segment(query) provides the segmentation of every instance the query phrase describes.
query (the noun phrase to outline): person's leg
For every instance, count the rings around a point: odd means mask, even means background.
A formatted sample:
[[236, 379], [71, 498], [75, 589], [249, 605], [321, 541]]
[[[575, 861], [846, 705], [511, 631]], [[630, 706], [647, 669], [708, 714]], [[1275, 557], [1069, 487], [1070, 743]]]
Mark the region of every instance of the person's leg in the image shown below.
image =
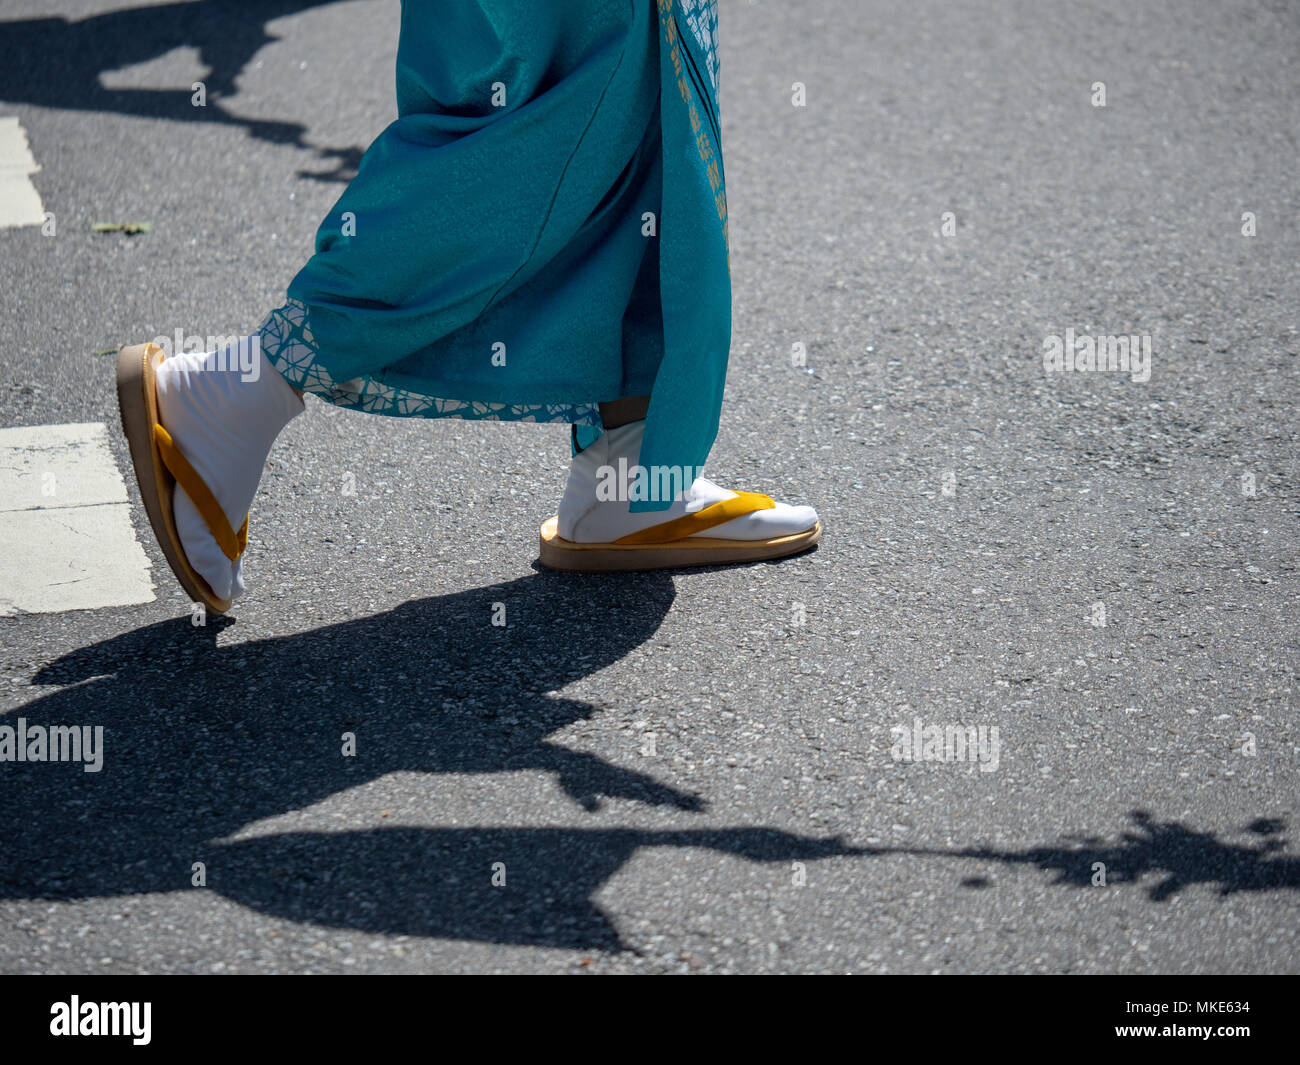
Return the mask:
[[[595, 499], [594, 476], [612, 460], [639, 461], [643, 436], [648, 463], [702, 463], [716, 431], [729, 337], [729, 291], [719, 147], [706, 145], [705, 125], [714, 125], [707, 85], [690, 98], [680, 56], [675, 5], [646, 1], [586, 0], [552, 6], [478, 0], [447, 13], [405, 3], [398, 59], [399, 118], [368, 150], [356, 177], [317, 234], [317, 253], [289, 286], [289, 300], [258, 329], [264, 356], [255, 379], [222, 371], [221, 352], [178, 357], [158, 375], [158, 418], [213, 497], [206, 521], [219, 506], [233, 531], [242, 523], [273, 440], [302, 406], [302, 390], [351, 409], [394, 415], [568, 422], [605, 429], [593, 445], [576, 454], [560, 516], [578, 539], [644, 528], [736, 498], [682, 466], [684, 490], [655, 502]], [[237, 552], [223, 550], [179, 484], [173, 509], [185, 554], [220, 600], [242, 591]], [[758, 527], [791, 510], [769, 502], [759, 518], [742, 509], [728, 528]], [[622, 392], [624, 398], [599, 404], [594, 398]], [[508, 89], [498, 107], [497, 84]]]
[[725, 490], [699, 475], [717, 429], [730, 341], [730, 270], [726, 199], [717, 108], [716, 10], [705, 6], [686, 19], [676, 2], [665, 0], [657, 5], [662, 86], [659, 116], [658, 231], [624, 318], [625, 381], [645, 378], [646, 355], [653, 354], [654, 371], [650, 402], [642, 409], [627, 399], [600, 405], [605, 431], [594, 438], [575, 429], [569, 479], [556, 517], [542, 526], [542, 563], [568, 569], [626, 569], [772, 558], [816, 544], [822, 527], [813, 507], [780, 504], [761, 494]]
[[[638, 269], [645, 240], [623, 218], [640, 218], [654, 156], [643, 143], [659, 97], [650, 20], [611, 0], [586, 0], [554, 6], [479, 0], [436, 13], [419, 4], [404, 5], [398, 64], [399, 117], [367, 151], [358, 175], [317, 233], [317, 253], [290, 285], [290, 302], [262, 323], [257, 379], [221, 372], [221, 352], [169, 357], [157, 373], [158, 420], [213, 494], [234, 530], [241, 526], [272, 442], [310, 391], [327, 401], [369, 412], [403, 415], [595, 420], [594, 398], [618, 382], [621, 316]], [[230, 559], [180, 484], [172, 508], [184, 555], [220, 600], [243, 591], [239, 563]]]
[[617, 428], [636, 421], [644, 420], [647, 413], [650, 399], [649, 395], [641, 396], [624, 397], [614, 401], [600, 403], [599, 408], [602, 424], [607, 430]]

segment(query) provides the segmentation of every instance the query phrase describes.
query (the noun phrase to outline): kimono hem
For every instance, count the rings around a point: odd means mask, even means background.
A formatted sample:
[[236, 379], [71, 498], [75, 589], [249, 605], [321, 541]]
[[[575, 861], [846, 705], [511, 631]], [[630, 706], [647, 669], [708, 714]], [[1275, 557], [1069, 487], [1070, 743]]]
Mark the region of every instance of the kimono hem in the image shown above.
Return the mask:
[[[702, 467], [716, 435], [731, 337], [726, 201], [717, 110], [716, 0], [567, 0], [562, 4], [520, 4], [515, 0], [478, 0], [450, 5], [403, 4], [397, 66], [398, 118], [378, 136], [316, 235], [315, 253], [289, 285], [287, 304], [271, 313], [261, 327], [263, 352], [289, 383], [335, 404], [396, 416], [569, 422], [587, 443], [601, 432], [598, 403], [632, 395], [651, 396], [640, 461], [647, 469]], [[633, 501], [633, 511], [663, 510], [672, 500]]]

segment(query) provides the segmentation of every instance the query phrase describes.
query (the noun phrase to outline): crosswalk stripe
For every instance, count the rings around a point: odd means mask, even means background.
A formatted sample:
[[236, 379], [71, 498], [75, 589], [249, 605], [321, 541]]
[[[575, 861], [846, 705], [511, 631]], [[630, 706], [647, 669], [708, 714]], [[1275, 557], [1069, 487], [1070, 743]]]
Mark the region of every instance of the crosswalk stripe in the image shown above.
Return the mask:
[[26, 134], [16, 117], [0, 117], [0, 228], [43, 224], [45, 212], [38, 192], [30, 179], [30, 175], [40, 170], [29, 148]]
[[47, 613], [146, 603], [155, 600], [148, 557], [134, 535], [125, 483], [114, 462], [104, 423], [83, 423], [0, 429], [0, 615]]

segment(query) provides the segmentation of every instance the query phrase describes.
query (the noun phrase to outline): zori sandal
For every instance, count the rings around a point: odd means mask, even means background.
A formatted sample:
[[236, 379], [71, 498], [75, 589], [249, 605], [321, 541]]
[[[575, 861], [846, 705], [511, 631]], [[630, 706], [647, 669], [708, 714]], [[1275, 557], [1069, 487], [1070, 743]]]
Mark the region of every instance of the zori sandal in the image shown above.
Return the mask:
[[552, 569], [587, 571], [634, 571], [763, 561], [790, 556], [812, 548], [821, 538], [822, 524], [814, 507], [777, 503], [764, 494], [726, 490], [696, 475], [665, 511], [631, 513], [627, 500], [632, 493], [610, 487], [615, 482], [627, 485], [626, 473], [638, 467], [645, 422], [637, 421], [604, 431], [589, 445], [579, 448], [578, 433], [574, 431], [572, 465], [557, 515], [547, 520], [540, 528], [540, 563]]
[[240, 558], [247, 544], [248, 516], [237, 532], [233, 530], [220, 504], [160, 422], [156, 389], [156, 369], [166, 356], [162, 348], [152, 343], [124, 347], [118, 352], [116, 376], [120, 415], [146, 513], [158, 542], [170, 568], [192, 601], [202, 603], [209, 614], [218, 615], [230, 610], [232, 599], [218, 598], [187, 560], [175, 525], [173, 503], [177, 484], [189, 495], [223, 553], [232, 563]]
[[558, 515], [547, 520], [540, 528], [540, 562], [551, 569], [578, 571], [633, 571], [761, 561], [792, 555], [808, 549], [819, 541], [822, 529], [820, 520], [804, 531], [760, 540], [713, 537], [699, 534], [740, 517], [776, 506], [768, 496], [740, 491], [734, 497], [603, 544], [570, 542], [558, 536]]

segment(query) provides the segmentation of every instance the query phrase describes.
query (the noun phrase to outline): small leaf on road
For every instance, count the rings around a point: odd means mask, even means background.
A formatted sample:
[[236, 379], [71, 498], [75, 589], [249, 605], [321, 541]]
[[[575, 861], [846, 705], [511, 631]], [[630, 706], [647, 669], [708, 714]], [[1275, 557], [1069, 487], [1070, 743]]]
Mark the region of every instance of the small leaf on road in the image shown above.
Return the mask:
[[92, 225], [92, 232], [121, 232], [127, 235], [146, 234], [152, 231], [152, 224], [147, 222], [131, 222], [127, 223], [96, 223]]

